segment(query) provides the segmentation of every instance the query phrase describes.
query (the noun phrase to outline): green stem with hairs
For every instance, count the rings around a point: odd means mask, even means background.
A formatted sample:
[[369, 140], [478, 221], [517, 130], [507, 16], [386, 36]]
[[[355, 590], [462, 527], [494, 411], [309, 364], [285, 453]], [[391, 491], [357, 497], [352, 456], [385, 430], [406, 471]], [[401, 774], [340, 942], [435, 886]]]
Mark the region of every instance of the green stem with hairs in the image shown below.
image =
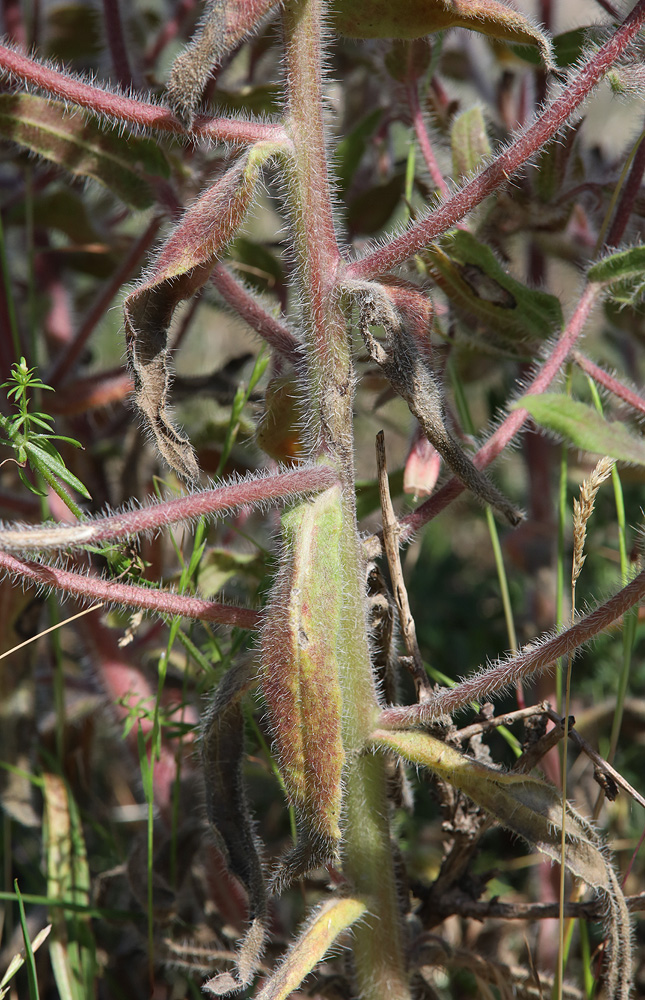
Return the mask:
[[400, 919], [391, 851], [384, 757], [365, 753], [366, 744], [379, 712], [368, 645], [363, 564], [356, 523], [353, 448], [353, 375], [347, 326], [336, 284], [341, 259], [334, 228], [328, 177], [322, 95], [323, 59], [321, 44], [325, 3], [321, 0], [289, 0], [283, 12], [288, 107], [285, 129], [293, 145], [285, 164], [288, 202], [296, 257], [305, 334], [306, 360], [302, 377], [302, 393], [307, 409], [310, 453], [332, 462], [339, 469], [342, 485], [341, 591], [344, 597], [343, 618], [335, 644], [339, 651], [342, 698], [342, 735], [346, 759], [344, 793], [342, 864], [345, 877], [367, 904], [370, 915], [354, 927], [353, 939], [359, 995], [365, 1000], [409, 1000], [410, 994], [404, 965]]

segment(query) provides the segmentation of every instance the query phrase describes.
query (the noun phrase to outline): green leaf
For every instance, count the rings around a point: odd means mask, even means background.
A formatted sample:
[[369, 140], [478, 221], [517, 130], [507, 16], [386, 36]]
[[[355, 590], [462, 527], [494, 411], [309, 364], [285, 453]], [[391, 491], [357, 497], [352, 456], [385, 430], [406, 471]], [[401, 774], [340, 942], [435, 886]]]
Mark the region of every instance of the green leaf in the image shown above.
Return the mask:
[[232, 246], [230, 250], [231, 257], [242, 265], [239, 269], [241, 276], [247, 284], [251, 284], [263, 292], [268, 290], [277, 291], [283, 289], [285, 280], [284, 273], [281, 263], [272, 252], [262, 245], [244, 237], [239, 237]]
[[593, 282], [610, 283], [630, 278], [645, 279], [645, 245], [640, 245], [614, 253], [605, 257], [588, 270], [588, 279]]
[[83, 2], [71, 2], [67, 1], [55, 4], [47, 10], [47, 29], [42, 42], [46, 56], [56, 62], [65, 64], [74, 63], [73, 69], [88, 69], [93, 63], [95, 57], [99, 57], [104, 48], [105, 42], [101, 23], [91, 8]]
[[[536, 170], [534, 174], [534, 189], [538, 197], [542, 202], [551, 203], [560, 193], [572, 160], [578, 145], [578, 137], [582, 123], [582, 119], [563, 135], [558, 137], [558, 141], [551, 142], [542, 148], [536, 160]], [[559, 213], [562, 227], [571, 213], [571, 206], [563, 205]]]
[[47, 448], [46, 444], [37, 445], [33, 440], [25, 442], [25, 449], [33, 467], [38, 468], [41, 463], [54, 475], [87, 499], [92, 499], [85, 486], [65, 465], [61, 457], [53, 447]]
[[[72, 243], [79, 245], [101, 243], [103, 238], [91, 220], [85, 203], [77, 191], [62, 187], [33, 199], [33, 216], [38, 219], [38, 224], [44, 228], [57, 230], [65, 234]], [[25, 226], [26, 222], [26, 203], [21, 201], [7, 210], [7, 224]]]
[[347, 215], [348, 227], [352, 235], [363, 234], [372, 234], [384, 228], [399, 205], [405, 188], [405, 174], [397, 171], [389, 181], [361, 191], [350, 203]]
[[[372, 735], [372, 743], [377, 748], [391, 750], [413, 764], [424, 766], [462, 792], [496, 818], [500, 823], [555, 860], [561, 859], [562, 800], [558, 789], [544, 781], [519, 773], [506, 772], [468, 757], [442, 741], [421, 731], [393, 731], [377, 730]], [[612, 891], [611, 867], [601, 853], [598, 837], [589, 825], [567, 805], [565, 832], [565, 856], [567, 867], [594, 888]]]
[[602, 455], [606, 455], [621, 461], [645, 466], [645, 438], [634, 435], [619, 421], [607, 421], [592, 407], [562, 394], [544, 394], [521, 397], [514, 405], [513, 409], [526, 409], [539, 425], [555, 433], [581, 449]]
[[490, 248], [481, 243], [467, 231], [455, 230], [439, 244], [426, 251], [425, 256], [430, 274], [448, 297], [463, 310], [488, 324], [498, 333], [504, 333], [524, 339], [537, 338], [544, 339], [562, 326], [563, 320], [561, 305], [555, 296], [528, 287], [510, 276], [501, 265]]
[[589, 39], [590, 32], [594, 32], [594, 26], [588, 27], [583, 26], [567, 31], [555, 36], [552, 43], [554, 56], [558, 67], [565, 68], [571, 66], [579, 60]]
[[552, 65], [550, 45], [545, 33], [522, 14], [499, 0], [401, 0], [396, 5], [390, 0], [335, 0], [332, 6], [334, 26], [342, 35], [358, 38], [386, 38], [411, 39], [453, 27], [465, 27], [500, 40], [521, 45], [537, 46], [546, 65]]
[[[48, 434], [36, 434], [32, 435], [31, 440], [59, 441], [63, 441], [78, 449], [83, 449], [83, 447], [79, 441], [75, 439], [62, 435], [46, 433]], [[32, 416], [29, 420], [33, 420]], [[48, 425], [42, 425], [46, 427]]]
[[487, 134], [483, 114], [480, 106], [476, 106], [459, 115], [455, 120], [451, 132], [451, 143], [453, 166], [454, 177], [462, 177], [474, 172], [491, 153], [491, 149]]
[[265, 84], [254, 86], [246, 85], [235, 91], [229, 90], [215, 89], [211, 99], [220, 113], [232, 115], [240, 111], [245, 111], [251, 114], [275, 114], [280, 112], [283, 92], [283, 88], [276, 84]]
[[0, 95], [0, 137], [15, 143], [62, 167], [75, 176], [92, 177], [134, 208], [145, 209], [154, 203], [154, 194], [143, 174], [147, 172], [168, 176], [168, 165], [158, 144], [151, 139], [121, 136], [115, 131], [106, 131], [94, 121], [84, 119], [78, 112], [71, 114], [67, 112], [63, 103], [34, 95], [5, 93]]
[[644, 297], [645, 289], [645, 245], [641, 244], [609, 255], [605, 257], [588, 270], [588, 279], [592, 282], [597, 282], [608, 286], [611, 298], [619, 304], [633, 304]]
[[[26, 416], [26, 421], [29, 425], [34, 425], [43, 428], [47, 433], [51, 430], [55, 419], [46, 414], [36, 413], [31, 413]], [[33, 437], [49, 437], [49, 434], [44, 435], [34, 434]], [[25, 421], [21, 419], [16, 425], [17, 426], [24, 423]]]

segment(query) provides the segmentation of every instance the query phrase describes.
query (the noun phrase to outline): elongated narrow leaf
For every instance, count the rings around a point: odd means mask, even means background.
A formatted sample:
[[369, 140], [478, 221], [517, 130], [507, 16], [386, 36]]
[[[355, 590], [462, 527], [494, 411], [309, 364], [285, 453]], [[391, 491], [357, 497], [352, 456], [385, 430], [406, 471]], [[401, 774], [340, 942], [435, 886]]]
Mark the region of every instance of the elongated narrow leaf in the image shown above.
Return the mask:
[[298, 846], [283, 862], [276, 883], [280, 888], [305, 872], [333, 859], [340, 838], [341, 782], [345, 756], [341, 732], [342, 699], [339, 678], [340, 665], [337, 644], [342, 631], [343, 581], [341, 560], [342, 518], [340, 487], [334, 487], [307, 503], [298, 505], [282, 518], [283, 546], [281, 566], [268, 608], [262, 639], [262, 689], [270, 710], [273, 736], [286, 789], [296, 809], [299, 828]]
[[591, 267], [588, 273], [589, 280], [607, 285], [611, 297], [617, 302], [625, 304], [632, 304], [641, 299], [645, 293], [645, 245], [639, 245], [609, 255]]
[[[425, 767], [466, 795], [506, 827], [555, 861], [561, 861], [562, 800], [556, 788], [544, 781], [524, 775], [505, 772], [480, 763], [424, 732], [378, 730], [371, 735], [374, 747], [392, 751], [411, 763]], [[612, 952], [608, 975], [607, 992], [610, 997], [627, 996], [631, 979], [631, 951], [629, 917], [622, 890], [594, 829], [566, 803], [564, 862], [569, 870], [601, 895], [605, 903], [612, 942]]]
[[27, 453], [36, 465], [39, 461], [52, 473], [87, 499], [92, 499], [85, 486], [65, 465], [61, 457], [53, 447], [47, 448], [46, 446], [38, 445], [32, 441], [27, 441], [24, 446]]
[[278, 968], [257, 995], [257, 1000], [286, 1000], [296, 990], [318, 962], [322, 960], [339, 935], [358, 920], [367, 909], [362, 901], [352, 898], [329, 900], [316, 910]]
[[[592, 26], [576, 28], [552, 37], [552, 51], [555, 62], [558, 68], [563, 69], [575, 64], [582, 54], [585, 47], [597, 32], [599, 28]], [[540, 53], [525, 46], [520, 47], [513, 45], [512, 49], [517, 56], [534, 65], [540, 65]]]
[[555, 296], [528, 287], [510, 276], [504, 269], [491, 250], [466, 231], [458, 229], [426, 253], [429, 272], [445, 293], [458, 307], [488, 324], [497, 332], [523, 339], [545, 338], [561, 327], [563, 320], [560, 302]]
[[588, 277], [590, 281], [603, 283], [619, 281], [629, 278], [640, 278], [645, 281], [645, 245], [640, 245], [608, 255], [588, 269]]
[[259, 143], [238, 159], [189, 209], [162, 249], [148, 278], [126, 298], [124, 305], [126, 338], [130, 370], [134, 380], [135, 400], [155, 438], [159, 450], [170, 466], [186, 479], [195, 480], [198, 474], [197, 463], [190, 442], [174, 427], [167, 408], [169, 378], [167, 332], [175, 309], [179, 302], [193, 295], [207, 280], [214, 265], [239, 228], [252, 201], [262, 165], [275, 151], [269, 143]]
[[148, 173], [167, 175], [169, 171], [168, 165], [158, 145], [150, 139], [119, 135], [116, 130], [108, 131], [93, 121], [84, 119], [78, 112], [73, 114], [67, 111], [64, 103], [30, 94], [6, 94], [0, 94], [0, 138], [14, 142], [63, 168], [73, 175], [91, 177], [100, 182], [128, 204], [137, 209], [147, 208], [154, 203], [154, 194], [144, 175]]
[[580, 448], [601, 455], [606, 455], [621, 461], [645, 466], [645, 437], [634, 434], [620, 421], [607, 421], [592, 407], [562, 394], [546, 394], [525, 396], [514, 404], [514, 408], [526, 409], [538, 424]]
[[334, 16], [333, 23], [340, 33], [350, 37], [363, 38], [386, 38], [411, 39], [453, 27], [465, 27], [507, 42], [523, 45], [537, 46], [546, 64], [551, 66], [551, 54], [548, 40], [543, 30], [518, 11], [499, 0], [401, 0], [396, 4], [388, 0], [334, 0], [333, 7]]
[[[12, 958], [7, 969], [0, 982], [0, 1000], [3, 1000], [9, 991], [9, 984], [11, 980], [25, 963], [25, 948]], [[53, 925], [49, 924], [36, 934], [31, 944], [31, 949], [33, 955], [47, 938], [51, 931]]]

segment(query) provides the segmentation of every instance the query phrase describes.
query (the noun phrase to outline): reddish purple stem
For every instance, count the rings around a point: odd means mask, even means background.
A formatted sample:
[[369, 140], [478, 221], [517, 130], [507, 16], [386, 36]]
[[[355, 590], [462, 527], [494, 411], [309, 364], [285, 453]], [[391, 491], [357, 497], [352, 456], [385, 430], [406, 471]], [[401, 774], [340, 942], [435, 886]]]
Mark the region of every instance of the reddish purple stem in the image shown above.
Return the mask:
[[437, 162], [423, 116], [418, 93], [418, 84], [416, 78], [408, 83], [407, 90], [413, 125], [419, 146], [428, 171], [433, 182], [444, 198], [449, 196], [449, 189]]
[[391, 728], [406, 728], [424, 724], [444, 714], [451, 714], [474, 701], [479, 702], [517, 682], [542, 672], [598, 635], [645, 597], [645, 569], [634, 580], [606, 602], [565, 631], [552, 638], [532, 643], [516, 656], [486, 668], [464, 680], [455, 688], [443, 689], [422, 704], [408, 707], [384, 709], [377, 725]]
[[0, 552], [0, 570], [23, 582], [28, 580], [42, 587], [58, 590], [86, 601], [100, 601], [104, 603], [126, 606], [163, 615], [176, 615], [216, 623], [251, 629], [260, 628], [260, 613], [256, 611], [140, 586], [111, 581], [21, 559], [4, 552]]
[[645, 0], [640, 0], [619, 28], [595, 54], [566, 84], [561, 95], [546, 108], [526, 131], [520, 133], [504, 152], [497, 157], [488, 167], [458, 190], [454, 195], [398, 237], [347, 267], [346, 278], [358, 280], [367, 280], [385, 273], [408, 259], [450, 228], [507, 180], [539, 150], [554, 137], [605, 74], [627, 49], [637, 35], [645, 20]]
[[275, 350], [295, 365], [302, 361], [303, 355], [301, 346], [295, 337], [283, 323], [273, 317], [249, 291], [231, 273], [222, 263], [216, 265], [211, 276], [212, 283], [226, 303], [261, 337]]
[[[13, 49], [0, 45], [0, 67], [17, 78], [38, 88], [47, 93], [86, 108], [96, 114], [111, 117], [143, 127], [153, 128], [176, 134], [186, 134], [186, 129], [182, 122], [167, 108], [135, 99], [97, 87], [31, 59]], [[277, 143], [288, 143], [283, 125], [199, 115], [190, 134], [196, 138], [201, 137], [239, 145], [247, 145], [265, 140]]]
[[620, 244], [633, 212], [635, 200], [639, 194], [645, 170], [645, 140], [641, 134], [638, 147], [633, 159], [630, 171], [621, 193], [619, 202], [608, 234], [605, 241], [606, 247], [616, 247]]
[[580, 368], [597, 383], [603, 386], [638, 412], [645, 414], [645, 399], [636, 392], [623, 384], [579, 352], [574, 352], [573, 359]]
[[77, 548], [84, 545], [98, 545], [138, 535], [199, 517], [227, 513], [244, 506], [291, 499], [297, 496], [319, 492], [338, 483], [338, 473], [330, 466], [323, 464], [274, 473], [266, 476], [189, 494], [173, 500], [154, 503], [148, 506], [71, 524], [66, 523], [0, 528], [0, 547], [8, 551], [43, 551], [49, 549]]

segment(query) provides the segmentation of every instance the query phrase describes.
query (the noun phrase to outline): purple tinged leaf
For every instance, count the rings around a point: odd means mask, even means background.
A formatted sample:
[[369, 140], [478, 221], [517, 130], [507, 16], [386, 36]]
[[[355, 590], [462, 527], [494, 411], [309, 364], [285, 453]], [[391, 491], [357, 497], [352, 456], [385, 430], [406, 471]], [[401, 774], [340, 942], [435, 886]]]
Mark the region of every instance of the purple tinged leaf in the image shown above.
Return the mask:
[[514, 409], [526, 409], [538, 424], [581, 449], [597, 454], [610, 456], [616, 460], [645, 466], [645, 438], [631, 433], [621, 421], [607, 421], [595, 408], [562, 394], [552, 393], [524, 396], [514, 404]]
[[192, 296], [207, 280], [216, 262], [239, 228], [252, 201], [262, 165], [275, 151], [270, 143], [259, 143], [242, 156], [191, 206], [160, 252], [150, 277], [127, 297], [124, 305], [126, 338], [129, 366], [134, 381], [135, 401], [153, 434], [159, 450], [170, 466], [181, 476], [190, 481], [198, 477], [198, 466], [190, 442], [174, 427], [167, 408], [170, 375], [168, 366], [167, 331], [178, 302]]
[[340, 836], [341, 780], [345, 757], [341, 731], [342, 698], [339, 677], [339, 653], [336, 646], [342, 631], [343, 598], [341, 489], [337, 485], [308, 503], [299, 505], [284, 515], [281, 564], [262, 630], [262, 690], [269, 707], [275, 748], [288, 794], [296, 809], [299, 829], [298, 845], [283, 861], [275, 881], [278, 890], [308, 870], [333, 860]]

